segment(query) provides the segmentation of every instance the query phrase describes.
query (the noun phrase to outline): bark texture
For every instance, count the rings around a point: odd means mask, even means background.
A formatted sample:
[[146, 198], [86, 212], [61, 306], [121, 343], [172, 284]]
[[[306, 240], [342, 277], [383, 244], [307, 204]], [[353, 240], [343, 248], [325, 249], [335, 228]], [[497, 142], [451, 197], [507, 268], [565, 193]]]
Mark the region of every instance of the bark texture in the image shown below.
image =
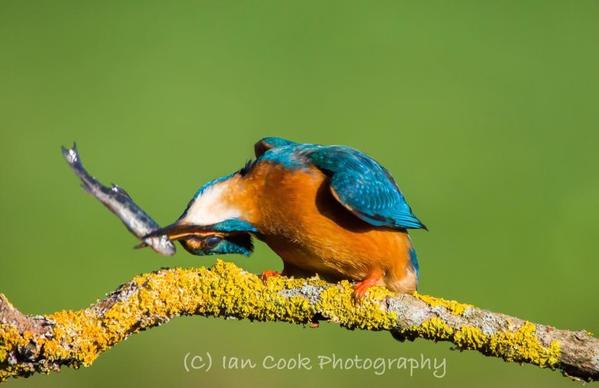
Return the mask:
[[329, 321], [350, 329], [389, 330], [397, 340], [413, 340], [417, 338], [451, 342], [459, 349], [476, 350], [488, 356], [555, 369], [572, 378], [587, 381], [599, 381], [599, 340], [585, 331], [559, 330], [550, 326], [534, 323], [457, 302], [415, 293], [398, 295], [378, 287], [372, 288], [360, 303], [353, 302], [352, 285], [345, 281], [333, 284], [317, 279], [291, 279], [283, 277], [271, 277], [266, 282], [231, 263], [219, 261], [211, 268], [165, 269], [137, 276], [88, 308], [75, 311], [67, 310], [45, 315], [25, 315], [12, 306], [5, 296], [0, 293], [0, 381], [15, 377], [60, 370], [63, 365], [72, 367], [89, 366], [100, 354], [132, 334], [162, 324], [179, 315], [195, 315], [308, 324], [323, 320]]

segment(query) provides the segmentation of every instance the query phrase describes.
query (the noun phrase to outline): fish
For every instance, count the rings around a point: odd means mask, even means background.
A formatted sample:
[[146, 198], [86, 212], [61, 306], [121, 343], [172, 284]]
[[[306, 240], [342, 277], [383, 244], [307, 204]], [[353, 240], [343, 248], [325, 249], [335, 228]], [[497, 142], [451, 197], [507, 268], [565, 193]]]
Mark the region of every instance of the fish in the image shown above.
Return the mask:
[[75, 174], [80, 178], [82, 188], [98, 200], [113, 213], [117, 216], [131, 233], [141, 240], [134, 248], [142, 248], [148, 246], [158, 253], [165, 256], [173, 256], [176, 252], [176, 248], [173, 242], [169, 240], [168, 235], [147, 236], [160, 228], [159, 224], [152, 218], [138, 205], [134, 201], [130, 195], [120, 186], [113, 184], [109, 187], [103, 185], [95, 178], [87, 172], [82, 163], [76, 144], [73, 144], [72, 148], [61, 147], [62, 155]]

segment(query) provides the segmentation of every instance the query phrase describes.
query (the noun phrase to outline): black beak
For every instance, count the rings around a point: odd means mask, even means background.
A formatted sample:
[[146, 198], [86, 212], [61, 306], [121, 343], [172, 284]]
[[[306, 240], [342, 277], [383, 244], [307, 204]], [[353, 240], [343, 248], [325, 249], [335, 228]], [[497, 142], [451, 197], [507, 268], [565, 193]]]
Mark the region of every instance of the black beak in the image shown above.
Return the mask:
[[203, 236], [205, 235], [214, 234], [214, 232], [204, 226], [185, 224], [179, 224], [175, 223], [156, 230], [148, 234], [141, 239], [152, 237], [157, 237], [161, 236], [166, 235], [170, 241], [178, 240], [190, 236]]

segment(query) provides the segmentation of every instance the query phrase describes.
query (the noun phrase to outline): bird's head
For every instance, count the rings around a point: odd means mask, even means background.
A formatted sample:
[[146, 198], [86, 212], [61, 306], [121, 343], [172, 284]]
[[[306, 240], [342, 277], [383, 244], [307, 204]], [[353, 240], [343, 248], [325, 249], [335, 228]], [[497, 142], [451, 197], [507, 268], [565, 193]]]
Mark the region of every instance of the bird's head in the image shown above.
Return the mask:
[[166, 235], [170, 241], [178, 240], [189, 253], [196, 255], [227, 254], [234, 253], [248, 256], [254, 251], [250, 233], [258, 233], [257, 229], [243, 217], [247, 214], [247, 204], [241, 194], [243, 183], [241, 179], [249, 167], [247, 166], [233, 174], [208, 182], [199, 189], [187, 206], [183, 213], [176, 222], [166, 227], [157, 230], [145, 237], [159, 236]]
[[149, 237], [165, 235], [172, 241], [179, 241], [186, 251], [194, 255], [202, 256], [206, 255], [223, 254], [240, 254], [248, 256], [253, 252], [253, 245], [251, 235], [245, 232], [226, 232], [213, 230], [218, 227], [210, 226], [182, 225], [174, 224], [164, 228], [158, 229], [144, 237]]
[[248, 257], [253, 251], [253, 245], [251, 237], [248, 233], [221, 233], [207, 232], [204, 235], [196, 234], [179, 239], [179, 241], [186, 251], [194, 255], [200, 256], [218, 254], [241, 254]]

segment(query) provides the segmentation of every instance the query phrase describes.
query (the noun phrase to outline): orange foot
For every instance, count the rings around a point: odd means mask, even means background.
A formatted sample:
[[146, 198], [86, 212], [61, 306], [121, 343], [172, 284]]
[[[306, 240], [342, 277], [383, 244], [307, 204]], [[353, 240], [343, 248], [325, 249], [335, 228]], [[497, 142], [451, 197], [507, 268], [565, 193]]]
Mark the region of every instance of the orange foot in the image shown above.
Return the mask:
[[275, 276], [280, 276], [281, 274], [280, 272], [271, 270], [266, 270], [261, 273], [260, 277], [263, 282], [265, 282], [269, 279], [268, 278]]
[[368, 289], [373, 286], [377, 284], [381, 278], [381, 275], [378, 273], [373, 273], [363, 280], [355, 284], [354, 289], [354, 300], [357, 302], [361, 300], [365, 295]]

